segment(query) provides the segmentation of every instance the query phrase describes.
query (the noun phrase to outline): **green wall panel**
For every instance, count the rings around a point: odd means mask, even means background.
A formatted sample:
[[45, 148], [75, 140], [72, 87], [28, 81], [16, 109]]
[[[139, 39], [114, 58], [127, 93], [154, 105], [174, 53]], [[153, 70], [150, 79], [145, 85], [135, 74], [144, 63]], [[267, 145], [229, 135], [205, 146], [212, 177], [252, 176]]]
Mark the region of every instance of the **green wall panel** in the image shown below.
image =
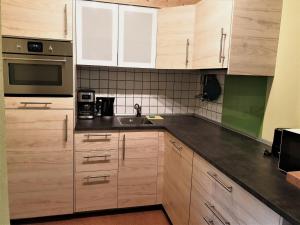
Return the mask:
[[222, 120], [223, 125], [247, 134], [251, 136], [258, 137], [261, 135], [261, 130], [264, 116], [266, 101], [267, 89], [267, 85], [268, 77], [242, 76], [226, 76], [225, 83]]

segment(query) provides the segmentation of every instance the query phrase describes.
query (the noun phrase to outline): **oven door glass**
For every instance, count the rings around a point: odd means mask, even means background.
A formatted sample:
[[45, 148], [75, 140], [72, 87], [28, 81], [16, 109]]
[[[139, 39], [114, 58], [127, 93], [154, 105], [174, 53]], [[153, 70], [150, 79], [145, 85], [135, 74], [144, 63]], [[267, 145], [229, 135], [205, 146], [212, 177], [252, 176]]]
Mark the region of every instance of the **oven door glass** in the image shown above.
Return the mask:
[[35, 55], [22, 55], [4, 54], [3, 60], [4, 82], [4, 90], [6, 95], [12, 95], [16, 94], [21, 95], [73, 95], [73, 62], [72, 57], [49, 56]]
[[33, 64], [11, 63], [8, 64], [9, 70], [9, 84], [12, 85], [28, 85], [37, 86], [35, 85], [41, 86], [39, 85], [46, 86], [61, 86], [62, 84], [62, 67], [59, 65], [53, 65]]

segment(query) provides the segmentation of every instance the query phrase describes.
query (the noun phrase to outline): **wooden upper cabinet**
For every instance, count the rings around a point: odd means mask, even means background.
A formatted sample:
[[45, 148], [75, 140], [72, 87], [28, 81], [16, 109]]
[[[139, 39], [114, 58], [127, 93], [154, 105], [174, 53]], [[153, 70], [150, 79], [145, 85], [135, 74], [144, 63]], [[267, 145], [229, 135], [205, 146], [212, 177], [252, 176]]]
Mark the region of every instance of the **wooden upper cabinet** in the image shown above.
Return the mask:
[[72, 40], [72, 0], [2, 0], [1, 3], [2, 35], [7, 36], [11, 36], [35, 38], [67, 40]]
[[78, 1], [76, 7], [77, 16], [76, 17], [76, 24], [77, 46], [77, 64], [86, 65], [117, 66], [117, 61], [118, 29], [118, 5], [114, 4], [108, 4], [96, 2], [84, 1]]
[[275, 70], [278, 44], [282, 9], [282, 0], [263, 0], [265, 1], [257, 0], [235, 0], [234, 3], [233, 19], [231, 40], [230, 57], [230, 61], [228, 69], [228, 74], [239, 75], [255, 75], [274, 76]]
[[157, 44], [157, 48], [156, 69], [192, 69], [193, 40], [194, 34], [195, 6], [182, 6], [178, 7], [175, 7], [160, 9], [158, 13], [158, 23]]
[[119, 5], [119, 44], [118, 61], [118, 65], [124, 67], [155, 68], [156, 48], [157, 19], [157, 9], [137, 7], [133, 6], [129, 6]]
[[228, 68], [228, 60], [231, 32], [232, 16], [233, 0], [203, 0], [196, 5], [195, 35], [194, 53], [193, 62], [193, 69]]

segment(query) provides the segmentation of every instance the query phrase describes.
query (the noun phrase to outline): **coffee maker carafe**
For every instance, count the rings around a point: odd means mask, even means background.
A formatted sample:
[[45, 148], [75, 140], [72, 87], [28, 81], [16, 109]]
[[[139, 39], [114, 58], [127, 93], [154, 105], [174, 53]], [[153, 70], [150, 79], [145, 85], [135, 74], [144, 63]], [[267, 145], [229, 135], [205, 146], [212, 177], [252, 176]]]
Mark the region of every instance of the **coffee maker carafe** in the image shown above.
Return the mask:
[[77, 111], [79, 120], [80, 119], [92, 119], [94, 118], [95, 104], [95, 91], [89, 89], [85, 89], [83, 90], [79, 90], [77, 94], [77, 105], [78, 111]]
[[97, 97], [96, 100], [96, 115], [99, 116], [103, 116], [101, 117], [108, 116], [114, 116], [114, 104], [115, 98], [111, 97]]

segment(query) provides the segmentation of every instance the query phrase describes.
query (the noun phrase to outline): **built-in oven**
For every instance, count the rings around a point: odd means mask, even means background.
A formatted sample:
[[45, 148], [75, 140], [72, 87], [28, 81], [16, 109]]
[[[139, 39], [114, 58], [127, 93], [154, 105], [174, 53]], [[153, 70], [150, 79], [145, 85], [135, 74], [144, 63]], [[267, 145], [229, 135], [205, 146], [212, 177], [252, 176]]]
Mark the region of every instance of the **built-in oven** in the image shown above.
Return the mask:
[[3, 47], [3, 58], [4, 92], [6, 96], [15, 95], [20, 95], [69, 96], [73, 96], [73, 67], [72, 46], [72, 42], [62, 41], [36, 40], [32, 40], [16, 38], [3, 38], [2, 49]]

